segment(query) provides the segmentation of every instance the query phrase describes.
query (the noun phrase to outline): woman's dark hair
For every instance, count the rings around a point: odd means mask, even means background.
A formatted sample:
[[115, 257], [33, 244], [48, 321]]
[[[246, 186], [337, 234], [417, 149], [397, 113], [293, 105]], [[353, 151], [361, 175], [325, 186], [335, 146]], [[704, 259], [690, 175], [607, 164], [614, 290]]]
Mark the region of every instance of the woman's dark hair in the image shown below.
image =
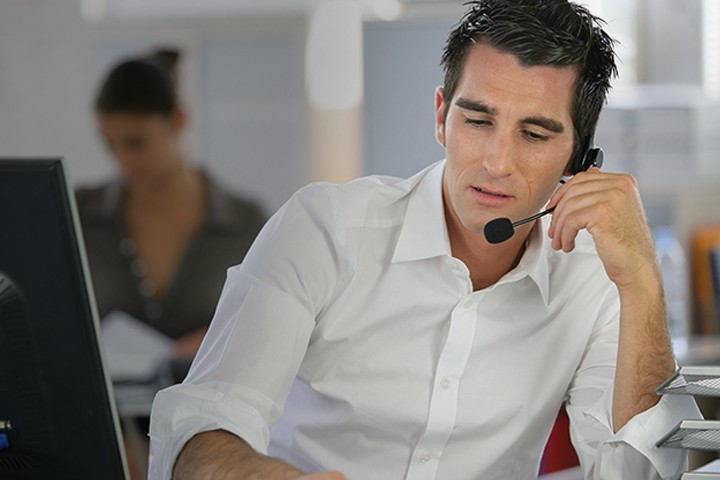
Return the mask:
[[164, 115], [169, 115], [178, 107], [177, 84], [177, 68], [180, 56], [179, 51], [168, 49], [161, 49], [148, 56], [129, 59], [122, 61], [111, 70], [101, 85], [95, 100], [95, 108], [98, 113], [131, 113], [147, 115], [157, 114]]
[[441, 63], [445, 71], [444, 87], [445, 115], [461, 78], [466, 57], [472, 46], [484, 42], [502, 52], [514, 55], [523, 66], [547, 65], [561, 67], [574, 65], [579, 73], [572, 101], [571, 114], [575, 130], [575, 150], [579, 149], [581, 141], [592, 136], [609, 89], [611, 78], [617, 75], [613, 48], [614, 42], [602, 29], [604, 21], [592, 15], [585, 7], [563, 0], [478, 0], [467, 2], [469, 9], [448, 37]]

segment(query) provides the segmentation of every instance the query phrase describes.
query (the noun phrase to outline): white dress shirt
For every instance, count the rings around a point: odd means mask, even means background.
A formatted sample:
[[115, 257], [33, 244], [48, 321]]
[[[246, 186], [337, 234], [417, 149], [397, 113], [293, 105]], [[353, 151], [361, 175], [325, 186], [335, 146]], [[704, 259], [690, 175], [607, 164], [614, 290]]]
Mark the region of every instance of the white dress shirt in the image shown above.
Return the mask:
[[211, 327], [185, 382], [159, 392], [152, 407], [150, 479], [167, 479], [180, 448], [196, 433], [216, 429], [232, 431], [260, 452], [276, 456], [305, 471], [340, 470], [352, 480], [392, 480], [535, 479], [546, 440], [562, 402], [567, 401], [572, 437], [587, 478], [610, 480], [668, 478], [686, 467], [684, 451], [657, 449], [654, 444], [683, 418], [700, 418], [692, 397], [666, 397], [613, 434], [611, 409], [619, 323], [619, 301], [616, 288], [607, 277], [589, 235], [582, 231], [572, 254], [551, 250], [543, 222], [534, 229], [519, 265], [491, 287], [474, 292], [466, 265], [451, 255], [441, 191], [444, 162], [438, 162], [408, 180], [371, 176], [343, 185], [315, 184], [298, 191], [267, 224], [240, 266], [231, 268]]

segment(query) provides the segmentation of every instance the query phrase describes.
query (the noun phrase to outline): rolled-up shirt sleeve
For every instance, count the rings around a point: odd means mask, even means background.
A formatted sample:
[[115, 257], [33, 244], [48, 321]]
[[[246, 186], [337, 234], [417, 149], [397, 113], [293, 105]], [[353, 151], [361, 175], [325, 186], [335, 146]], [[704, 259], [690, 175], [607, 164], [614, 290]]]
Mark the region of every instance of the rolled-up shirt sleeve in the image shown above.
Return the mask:
[[619, 331], [619, 303], [615, 290], [609, 290], [602, 316], [598, 320], [569, 390], [566, 407], [571, 423], [570, 433], [586, 479], [599, 480], [628, 479], [643, 480], [672, 478], [684, 471], [687, 465], [687, 453], [679, 449], [656, 448], [656, 443], [683, 419], [698, 419], [702, 417], [693, 398], [686, 396], [668, 395], [662, 396], [656, 405], [634, 417], [618, 431], [614, 432], [612, 417], [613, 390]]
[[336, 285], [337, 257], [328, 242], [330, 237], [322, 231], [323, 220], [311, 217], [303, 205], [303, 201], [315, 201], [312, 189], [301, 198], [293, 198], [266, 225], [241, 265], [230, 268], [213, 321], [184, 383], [159, 391], [152, 406], [150, 431], [151, 443], [149, 479], [169, 479], [176, 458], [185, 443], [197, 433], [220, 429], [239, 435], [260, 453], [267, 453], [270, 427], [281, 414], [291, 386], [306, 352], [315, 324], [316, 312], [322, 309]]

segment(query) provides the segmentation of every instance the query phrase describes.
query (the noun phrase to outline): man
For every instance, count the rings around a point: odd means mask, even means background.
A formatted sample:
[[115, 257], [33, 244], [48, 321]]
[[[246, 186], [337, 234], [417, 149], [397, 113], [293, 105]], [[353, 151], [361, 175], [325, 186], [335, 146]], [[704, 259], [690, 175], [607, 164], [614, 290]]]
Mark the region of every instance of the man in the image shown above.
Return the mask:
[[[656, 397], [655, 388], [674, 371], [675, 364], [667, 331], [661, 280], [648, 227], [633, 178], [589, 168], [559, 187], [560, 178], [588, 167], [573, 167], [587, 150], [615, 68], [611, 41], [585, 9], [565, 1], [483, 0], [476, 2], [450, 36], [444, 53], [445, 83], [436, 93], [436, 134], [448, 157], [407, 180], [370, 177], [343, 186], [315, 185], [299, 191], [267, 224], [241, 266], [231, 269], [213, 324], [185, 383], [159, 393], [153, 408], [151, 478], [173, 478], [352, 479], [532, 479], [537, 475], [540, 458], [558, 408], [565, 400], [572, 425], [571, 434], [587, 479], [666, 479], [685, 468], [682, 451], [656, 449], [653, 444], [680, 420], [699, 416], [691, 398]], [[547, 205], [555, 208], [551, 219], [524, 224], [504, 243], [489, 244], [482, 232], [486, 224], [497, 217], [524, 219]]]

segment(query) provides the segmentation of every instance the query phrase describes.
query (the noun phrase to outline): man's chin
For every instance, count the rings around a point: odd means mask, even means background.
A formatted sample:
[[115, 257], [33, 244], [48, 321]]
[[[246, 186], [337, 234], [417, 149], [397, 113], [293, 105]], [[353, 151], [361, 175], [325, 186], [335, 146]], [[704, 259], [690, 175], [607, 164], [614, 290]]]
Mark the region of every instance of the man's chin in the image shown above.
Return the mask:
[[479, 235], [484, 236], [484, 231], [485, 225], [493, 219], [484, 218], [479, 220], [466, 221], [462, 223], [464, 229], [467, 233], [475, 235]]

